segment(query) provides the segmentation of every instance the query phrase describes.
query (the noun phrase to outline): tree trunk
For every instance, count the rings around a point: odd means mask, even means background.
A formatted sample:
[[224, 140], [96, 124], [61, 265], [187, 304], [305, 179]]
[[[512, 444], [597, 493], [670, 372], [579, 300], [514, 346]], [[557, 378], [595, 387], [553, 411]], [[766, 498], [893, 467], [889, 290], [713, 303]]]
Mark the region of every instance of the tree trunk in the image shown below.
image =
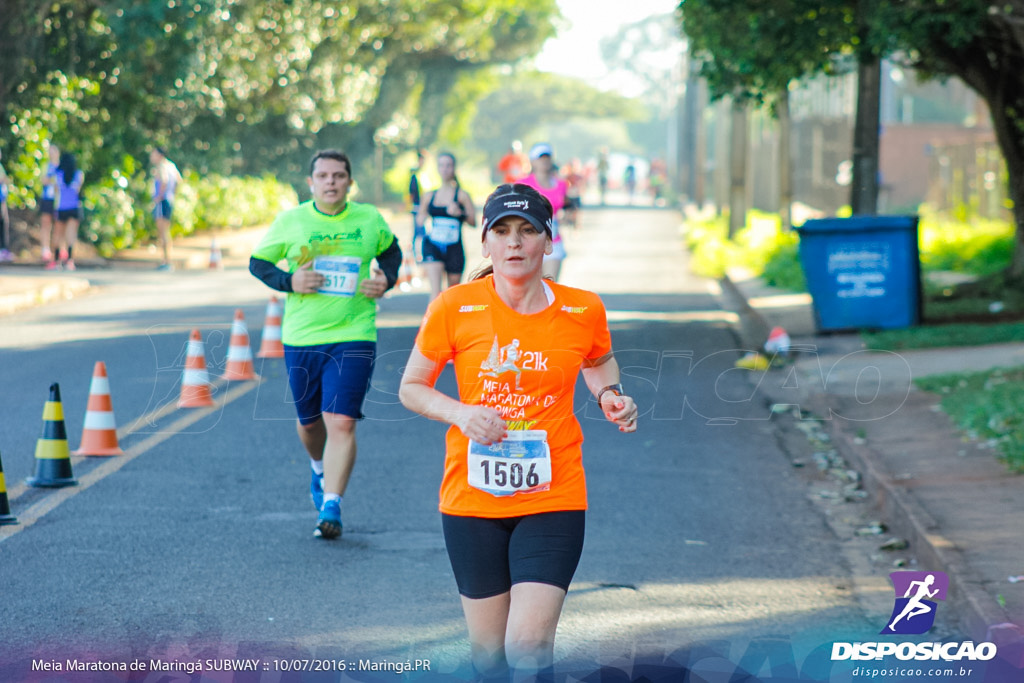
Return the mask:
[[356, 122], [347, 124], [327, 124], [317, 134], [318, 147], [322, 148], [331, 147], [341, 149], [347, 153], [353, 164], [353, 174], [358, 175], [362, 172], [371, 172], [374, 167], [375, 143], [374, 137], [378, 130], [388, 122], [395, 111], [399, 109], [411, 93], [415, 78], [415, 66], [411, 58], [398, 58], [391, 63], [381, 78], [377, 96], [372, 104]]
[[853, 215], [873, 215], [877, 214], [878, 190], [880, 90], [881, 76], [881, 61], [878, 57], [864, 56], [858, 65], [858, 95], [853, 145], [853, 180], [851, 190], [851, 207]]
[[1015, 237], [1013, 253], [1007, 272], [1008, 280], [1018, 287], [1024, 286], [1024, 135], [1012, 113], [1017, 108], [1013, 105], [1024, 106], [1024, 102], [1005, 102], [1001, 93], [997, 92], [985, 95], [989, 105], [993, 126], [1001, 151], [1006, 163], [1008, 175], [1008, 196], [1012, 202], [1015, 227]]
[[776, 108], [776, 112], [779, 128], [779, 195], [781, 224], [783, 230], [789, 230], [791, 226], [791, 206], [793, 201], [792, 186], [791, 137], [791, 122], [789, 108], [789, 97], [788, 90], [782, 90]]
[[691, 66], [685, 88], [685, 94], [678, 109], [680, 121], [678, 143], [679, 189], [682, 196], [689, 202], [696, 204], [699, 209], [704, 199], [698, 191], [698, 185], [703, 170], [698, 148], [701, 110], [699, 70]]
[[460, 71], [460, 65], [457, 60], [450, 58], [427, 61], [419, 69], [423, 77], [423, 88], [420, 100], [419, 113], [420, 134], [417, 146], [426, 148], [434, 145], [438, 138], [442, 122], [447, 113], [447, 102], [448, 96], [457, 81]]
[[746, 221], [746, 177], [747, 155], [747, 112], [746, 103], [738, 100], [733, 100], [731, 110], [731, 131], [729, 189], [729, 218], [728, 235], [731, 240], [745, 225]]

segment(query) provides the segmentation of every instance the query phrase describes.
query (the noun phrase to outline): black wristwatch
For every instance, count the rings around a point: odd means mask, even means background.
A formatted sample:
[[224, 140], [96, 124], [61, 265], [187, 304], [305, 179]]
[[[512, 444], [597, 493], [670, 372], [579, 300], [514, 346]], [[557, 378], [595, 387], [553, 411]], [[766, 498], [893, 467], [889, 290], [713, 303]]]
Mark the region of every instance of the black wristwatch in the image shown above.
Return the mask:
[[615, 384], [609, 385], [603, 388], [598, 392], [597, 397], [597, 401], [599, 406], [600, 406], [604, 394], [609, 391], [613, 392], [617, 396], [621, 396], [623, 393], [623, 388], [620, 382]]

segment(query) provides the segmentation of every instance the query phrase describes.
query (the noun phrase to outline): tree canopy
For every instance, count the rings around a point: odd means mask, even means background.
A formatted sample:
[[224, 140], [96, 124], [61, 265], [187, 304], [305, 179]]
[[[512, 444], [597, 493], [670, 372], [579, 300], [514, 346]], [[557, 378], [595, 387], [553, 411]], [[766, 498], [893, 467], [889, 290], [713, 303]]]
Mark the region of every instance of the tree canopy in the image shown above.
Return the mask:
[[39, 3], [28, 0], [9, 0], [1, 35], [11, 54], [0, 63], [0, 113], [14, 140], [5, 140], [5, 149], [42, 159], [40, 140], [48, 137], [79, 153], [82, 164], [96, 173], [123, 168], [125, 155], [143, 159], [147, 148], [157, 143], [174, 150], [174, 160], [205, 172], [279, 172], [283, 177], [300, 178], [311, 149], [328, 146], [345, 148], [356, 161], [370, 157], [378, 132], [388, 126], [393, 141], [411, 147], [432, 143], [440, 133], [448, 98], [461, 75], [534, 55], [554, 30], [553, 21], [558, 15], [555, 0], [522, 3], [515, 0], [351, 0], [342, 4], [319, 0], [270, 0], [256, 4], [234, 0], [146, 0], [135, 3], [83, 0]]
[[822, 3], [817, 0], [774, 0], [770, 3], [721, 0], [685, 0], [679, 5], [684, 31], [688, 38], [692, 57], [696, 60], [714, 98], [726, 96], [763, 103], [787, 88], [792, 81], [819, 73], [832, 74], [849, 67], [847, 58], [859, 40], [855, 35], [855, 19], [852, 5], [847, 3]]
[[493, 158], [505, 152], [514, 138], [521, 140], [540, 124], [586, 118], [616, 118], [628, 120], [642, 120], [648, 115], [639, 103], [616, 94], [600, 91], [576, 79], [547, 73], [518, 73], [503, 77], [496, 88], [479, 102], [477, 114], [473, 123], [473, 132], [477, 145]]

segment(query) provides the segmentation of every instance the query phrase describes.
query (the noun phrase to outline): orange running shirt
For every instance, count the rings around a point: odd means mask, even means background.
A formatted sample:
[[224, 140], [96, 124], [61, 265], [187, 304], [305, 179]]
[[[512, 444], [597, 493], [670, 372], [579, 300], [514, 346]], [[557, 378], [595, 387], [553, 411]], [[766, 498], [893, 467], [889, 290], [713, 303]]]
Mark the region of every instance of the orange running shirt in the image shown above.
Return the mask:
[[582, 432], [573, 410], [575, 385], [584, 359], [596, 360], [612, 350], [604, 306], [597, 294], [546, 281], [555, 299], [544, 311], [529, 315], [518, 314], [503, 303], [494, 289], [493, 275], [448, 289], [429, 306], [415, 343], [422, 354], [442, 365], [452, 358], [462, 403], [492, 406], [504, 417], [509, 430], [545, 430], [553, 461], [550, 489], [498, 497], [468, 485], [468, 438], [454, 425], [447, 431], [445, 469], [440, 492], [440, 511], [450, 515], [496, 518], [565, 510], [582, 510], [587, 508], [585, 477], [582, 461]]

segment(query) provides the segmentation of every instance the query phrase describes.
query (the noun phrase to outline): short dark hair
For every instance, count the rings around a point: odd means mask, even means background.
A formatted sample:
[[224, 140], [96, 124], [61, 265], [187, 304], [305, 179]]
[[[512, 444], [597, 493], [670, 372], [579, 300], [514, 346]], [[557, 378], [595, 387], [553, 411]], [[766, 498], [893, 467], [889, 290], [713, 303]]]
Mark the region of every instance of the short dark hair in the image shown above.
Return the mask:
[[341, 151], [336, 149], [324, 149], [316, 152], [311, 159], [309, 166], [309, 175], [312, 177], [316, 161], [320, 159], [332, 159], [343, 163], [350, 177], [352, 176], [351, 163], [347, 155]]

